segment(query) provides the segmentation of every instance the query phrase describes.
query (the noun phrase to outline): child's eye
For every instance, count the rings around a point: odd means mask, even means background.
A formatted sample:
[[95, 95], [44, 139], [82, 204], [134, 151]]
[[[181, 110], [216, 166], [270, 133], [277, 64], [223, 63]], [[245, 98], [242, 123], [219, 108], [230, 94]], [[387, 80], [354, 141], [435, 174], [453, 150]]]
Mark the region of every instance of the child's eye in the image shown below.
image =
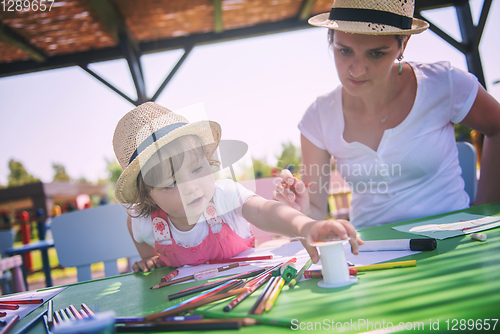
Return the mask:
[[175, 181], [171, 183], [165, 187], [163, 188], [169, 189], [174, 188], [176, 185], [176, 181]]
[[191, 172], [195, 173], [199, 173], [202, 169], [204, 167], [201, 166], [196, 168]]

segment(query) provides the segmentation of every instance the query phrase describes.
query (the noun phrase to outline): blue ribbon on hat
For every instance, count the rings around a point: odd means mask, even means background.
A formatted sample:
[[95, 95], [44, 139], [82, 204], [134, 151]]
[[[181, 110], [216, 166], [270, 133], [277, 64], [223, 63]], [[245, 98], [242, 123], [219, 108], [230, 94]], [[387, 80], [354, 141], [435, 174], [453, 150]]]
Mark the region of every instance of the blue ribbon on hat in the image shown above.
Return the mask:
[[413, 20], [413, 18], [389, 12], [370, 9], [354, 8], [332, 8], [329, 17], [330, 20], [362, 22], [370, 22], [372, 23], [389, 25], [406, 30], [411, 29]]
[[189, 124], [180, 122], [178, 123], [174, 123], [166, 126], [154, 132], [141, 143], [134, 152], [131, 157], [129, 161], [129, 165], [131, 164], [134, 159], [148, 147], [160, 139], [174, 130], [180, 127]]

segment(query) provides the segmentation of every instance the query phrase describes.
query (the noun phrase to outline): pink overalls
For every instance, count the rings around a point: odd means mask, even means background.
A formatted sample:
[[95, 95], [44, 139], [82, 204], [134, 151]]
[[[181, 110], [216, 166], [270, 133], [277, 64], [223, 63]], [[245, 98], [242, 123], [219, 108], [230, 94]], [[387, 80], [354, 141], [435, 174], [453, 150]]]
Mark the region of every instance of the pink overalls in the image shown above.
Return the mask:
[[[253, 235], [247, 239], [242, 238], [227, 225], [217, 213], [212, 201], [205, 210], [204, 215], [205, 219], [209, 225], [209, 233], [205, 239], [198, 245], [191, 247], [185, 247], [177, 244], [171, 236], [168, 220], [168, 215], [163, 210], [159, 209], [153, 212], [151, 216], [155, 238], [155, 250], [160, 256], [160, 260], [163, 265], [171, 267], [180, 267], [186, 265], [196, 265], [204, 263], [210, 260], [217, 260], [230, 258], [248, 249], [255, 247], [255, 238]], [[212, 233], [212, 227], [222, 223], [222, 227], [218, 233]]]

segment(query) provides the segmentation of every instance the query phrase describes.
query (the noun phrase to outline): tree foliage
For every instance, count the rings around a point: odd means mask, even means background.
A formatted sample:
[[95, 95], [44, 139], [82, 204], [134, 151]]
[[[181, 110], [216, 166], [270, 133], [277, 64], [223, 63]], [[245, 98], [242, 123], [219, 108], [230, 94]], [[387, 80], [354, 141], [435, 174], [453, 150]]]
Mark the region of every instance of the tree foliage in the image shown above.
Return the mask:
[[31, 183], [35, 183], [40, 182], [40, 180], [27, 172], [21, 162], [10, 159], [8, 165], [9, 166], [8, 185], [6, 186], [10, 187], [19, 186]]
[[110, 182], [115, 183], [116, 183], [123, 171], [121, 167], [117, 161], [115, 160], [108, 160], [106, 159], [107, 170], [109, 174], [109, 178]]
[[283, 150], [280, 157], [278, 158], [278, 162], [277, 166], [280, 170], [283, 169], [288, 169], [292, 168], [293, 172], [297, 172], [300, 170], [301, 160], [301, 153], [300, 148], [297, 147], [290, 142], [282, 144]]
[[71, 180], [71, 179], [67, 173], [66, 174], [65, 168], [62, 164], [54, 163], [53, 162], [52, 166], [54, 173], [53, 181], [64, 181], [66, 182]]

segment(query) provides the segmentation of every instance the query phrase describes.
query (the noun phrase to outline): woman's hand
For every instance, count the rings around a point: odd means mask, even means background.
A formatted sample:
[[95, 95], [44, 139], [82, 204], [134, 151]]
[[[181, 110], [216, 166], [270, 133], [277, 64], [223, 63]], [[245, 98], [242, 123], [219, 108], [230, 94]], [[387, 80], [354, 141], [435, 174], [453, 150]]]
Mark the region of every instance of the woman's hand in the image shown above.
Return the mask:
[[281, 171], [281, 177], [283, 181], [277, 184], [274, 192], [273, 193], [273, 199], [277, 201], [287, 205], [307, 215], [310, 213], [309, 194], [307, 189], [304, 183], [300, 180], [294, 177], [290, 171], [286, 169]]
[[152, 271], [156, 268], [162, 267], [161, 263], [159, 259], [159, 255], [156, 255], [151, 257], [138, 261], [133, 264], [132, 269], [135, 273], [137, 273], [141, 271], [146, 273], [147, 272]]
[[350, 238], [351, 249], [353, 254], [357, 255], [359, 246], [365, 243], [358, 237], [355, 229], [351, 223], [345, 220], [323, 220], [319, 221], [311, 221], [304, 226], [301, 232], [301, 236], [305, 238], [301, 240], [305, 248], [308, 252], [314, 264], [317, 263], [319, 259], [319, 255], [316, 247], [312, 246], [311, 243], [316, 241], [335, 238], [339, 238], [343, 240]]

